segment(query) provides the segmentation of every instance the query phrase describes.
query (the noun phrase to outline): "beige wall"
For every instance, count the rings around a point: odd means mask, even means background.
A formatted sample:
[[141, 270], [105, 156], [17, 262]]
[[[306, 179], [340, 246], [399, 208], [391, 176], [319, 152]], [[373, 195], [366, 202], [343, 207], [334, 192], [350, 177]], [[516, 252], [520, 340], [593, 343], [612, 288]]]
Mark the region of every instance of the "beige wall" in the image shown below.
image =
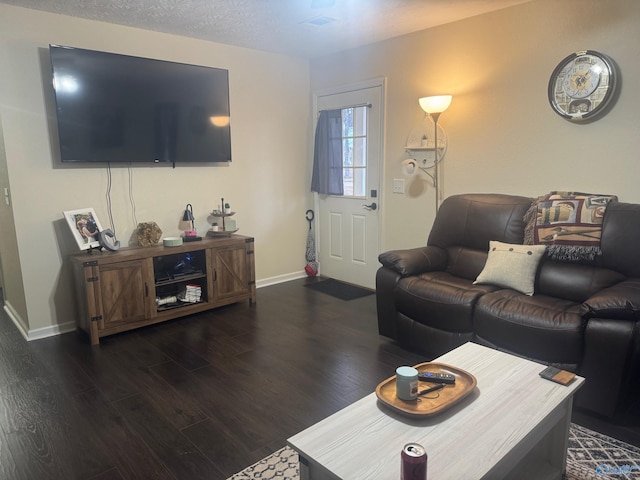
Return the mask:
[[[449, 138], [449, 148], [443, 166], [444, 196], [466, 192], [497, 192], [535, 196], [559, 189], [618, 194], [622, 201], [640, 202], [640, 162], [638, 158], [640, 143], [640, 97], [635, 90], [640, 78], [640, 3], [636, 0], [539, 0], [358, 49], [311, 61], [312, 91], [380, 76], [387, 76], [386, 139], [382, 205], [383, 225], [383, 249], [417, 246], [425, 243], [434, 215], [433, 190], [419, 188], [416, 195], [391, 194], [393, 178], [402, 178], [400, 163], [407, 156], [403, 150], [408, 134], [424, 118], [417, 101], [419, 97], [447, 93], [453, 94], [453, 104], [439, 119]], [[609, 55], [620, 66], [622, 86], [618, 102], [606, 116], [588, 125], [570, 124], [552, 111], [547, 99], [547, 85], [552, 69], [568, 54], [585, 49], [593, 49]], [[424, 188], [427, 177], [422, 175]]]
[[[0, 285], [3, 289], [3, 296], [5, 300], [11, 297], [11, 302], [5, 301], [4, 309], [14, 318], [23, 318], [26, 314], [26, 304], [19, 255], [12, 209], [7, 166], [2, 127], [2, 119], [0, 115], [0, 278]], [[17, 325], [26, 333], [26, 326], [23, 321]], [[9, 205], [5, 199], [5, 187], [9, 195]]]
[[[20, 292], [24, 291], [24, 308], [19, 308], [18, 319], [32, 337], [54, 333], [60, 327], [73, 326], [75, 318], [73, 283], [65, 257], [77, 249], [62, 218], [63, 210], [93, 207], [104, 228], [110, 225], [105, 197], [107, 184], [107, 168], [57, 168], [54, 163], [47, 114], [50, 110], [49, 68], [46, 64], [49, 43], [53, 43], [229, 69], [233, 163], [229, 166], [142, 166], [131, 169], [137, 221], [155, 221], [167, 236], [180, 234], [178, 222], [186, 204], [193, 204], [197, 229], [202, 233], [209, 227], [206, 218], [223, 197], [232, 204], [240, 232], [256, 238], [256, 274], [259, 284], [303, 274], [306, 231], [305, 211], [309, 207], [307, 159], [310, 127], [308, 61], [294, 58], [91, 21], [0, 5], [0, 114], [3, 124], [8, 182], [12, 192], [16, 248], [0, 241], [1, 258], [21, 258], [22, 278], [5, 268], [7, 303], [20, 305]], [[113, 218], [119, 239], [126, 244], [136, 227], [129, 197], [128, 168], [112, 168], [112, 190]]]

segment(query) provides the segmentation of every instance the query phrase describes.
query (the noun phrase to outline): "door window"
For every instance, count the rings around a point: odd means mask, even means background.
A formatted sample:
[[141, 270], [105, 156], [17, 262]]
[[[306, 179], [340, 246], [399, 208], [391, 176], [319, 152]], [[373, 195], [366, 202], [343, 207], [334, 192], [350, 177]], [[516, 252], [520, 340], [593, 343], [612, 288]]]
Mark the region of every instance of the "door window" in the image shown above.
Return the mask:
[[366, 198], [367, 186], [367, 115], [368, 105], [352, 107], [342, 109], [342, 117], [343, 165], [343, 176], [344, 197], [362, 198]]

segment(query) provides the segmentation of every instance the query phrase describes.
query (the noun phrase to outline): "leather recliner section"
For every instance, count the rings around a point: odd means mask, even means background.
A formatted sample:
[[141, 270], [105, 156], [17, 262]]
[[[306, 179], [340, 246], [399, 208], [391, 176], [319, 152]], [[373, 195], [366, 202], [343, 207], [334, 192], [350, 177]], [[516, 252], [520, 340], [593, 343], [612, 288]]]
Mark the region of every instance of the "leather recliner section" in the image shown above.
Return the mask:
[[631, 395], [640, 393], [640, 204], [609, 203], [605, 214], [600, 245], [601, 253], [593, 261], [569, 262], [543, 257], [536, 274], [533, 296], [492, 285], [477, 285], [473, 283], [485, 266], [490, 241], [519, 244], [524, 241], [525, 215], [534, 200], [528, 197], [494, 194], [466, 194], [447, 197], [438, 211], [426, 246], [382, 253], [379, 258], [382, 265], [377, 274], [378, 332], [432, 358], [470, 340], [545, 364], [549, 364], [573, 371], [586, 378], [585, 386], [576, 394], [576, 405], [610, 417], [630, 400]]

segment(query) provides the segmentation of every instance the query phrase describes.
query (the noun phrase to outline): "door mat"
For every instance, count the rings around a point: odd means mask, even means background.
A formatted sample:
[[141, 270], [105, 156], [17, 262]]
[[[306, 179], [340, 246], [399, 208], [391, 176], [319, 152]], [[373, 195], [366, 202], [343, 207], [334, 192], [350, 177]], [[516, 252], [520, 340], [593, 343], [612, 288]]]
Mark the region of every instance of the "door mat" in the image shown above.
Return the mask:
[[319, 292], [327, 294], [342, 300], [352, 300], [373, 294], [375, 291], [353, 285], [334, 279], [327, 279], [316, 282], [305, 284], [304, 286]]

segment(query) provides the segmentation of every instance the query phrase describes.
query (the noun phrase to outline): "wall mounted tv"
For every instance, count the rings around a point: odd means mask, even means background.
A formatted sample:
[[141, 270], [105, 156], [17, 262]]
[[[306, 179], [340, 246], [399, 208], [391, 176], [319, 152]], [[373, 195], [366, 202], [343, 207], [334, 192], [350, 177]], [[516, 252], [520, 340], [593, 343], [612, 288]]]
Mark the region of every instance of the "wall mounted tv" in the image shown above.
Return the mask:
[[231, 162], [231, 150], [228, 70], [123, 55], [55, 45], [49, 45], [53, 73], [58, 133], [62, 162], [119, 162], [134, 163], [145, 162], [168, 163]]

